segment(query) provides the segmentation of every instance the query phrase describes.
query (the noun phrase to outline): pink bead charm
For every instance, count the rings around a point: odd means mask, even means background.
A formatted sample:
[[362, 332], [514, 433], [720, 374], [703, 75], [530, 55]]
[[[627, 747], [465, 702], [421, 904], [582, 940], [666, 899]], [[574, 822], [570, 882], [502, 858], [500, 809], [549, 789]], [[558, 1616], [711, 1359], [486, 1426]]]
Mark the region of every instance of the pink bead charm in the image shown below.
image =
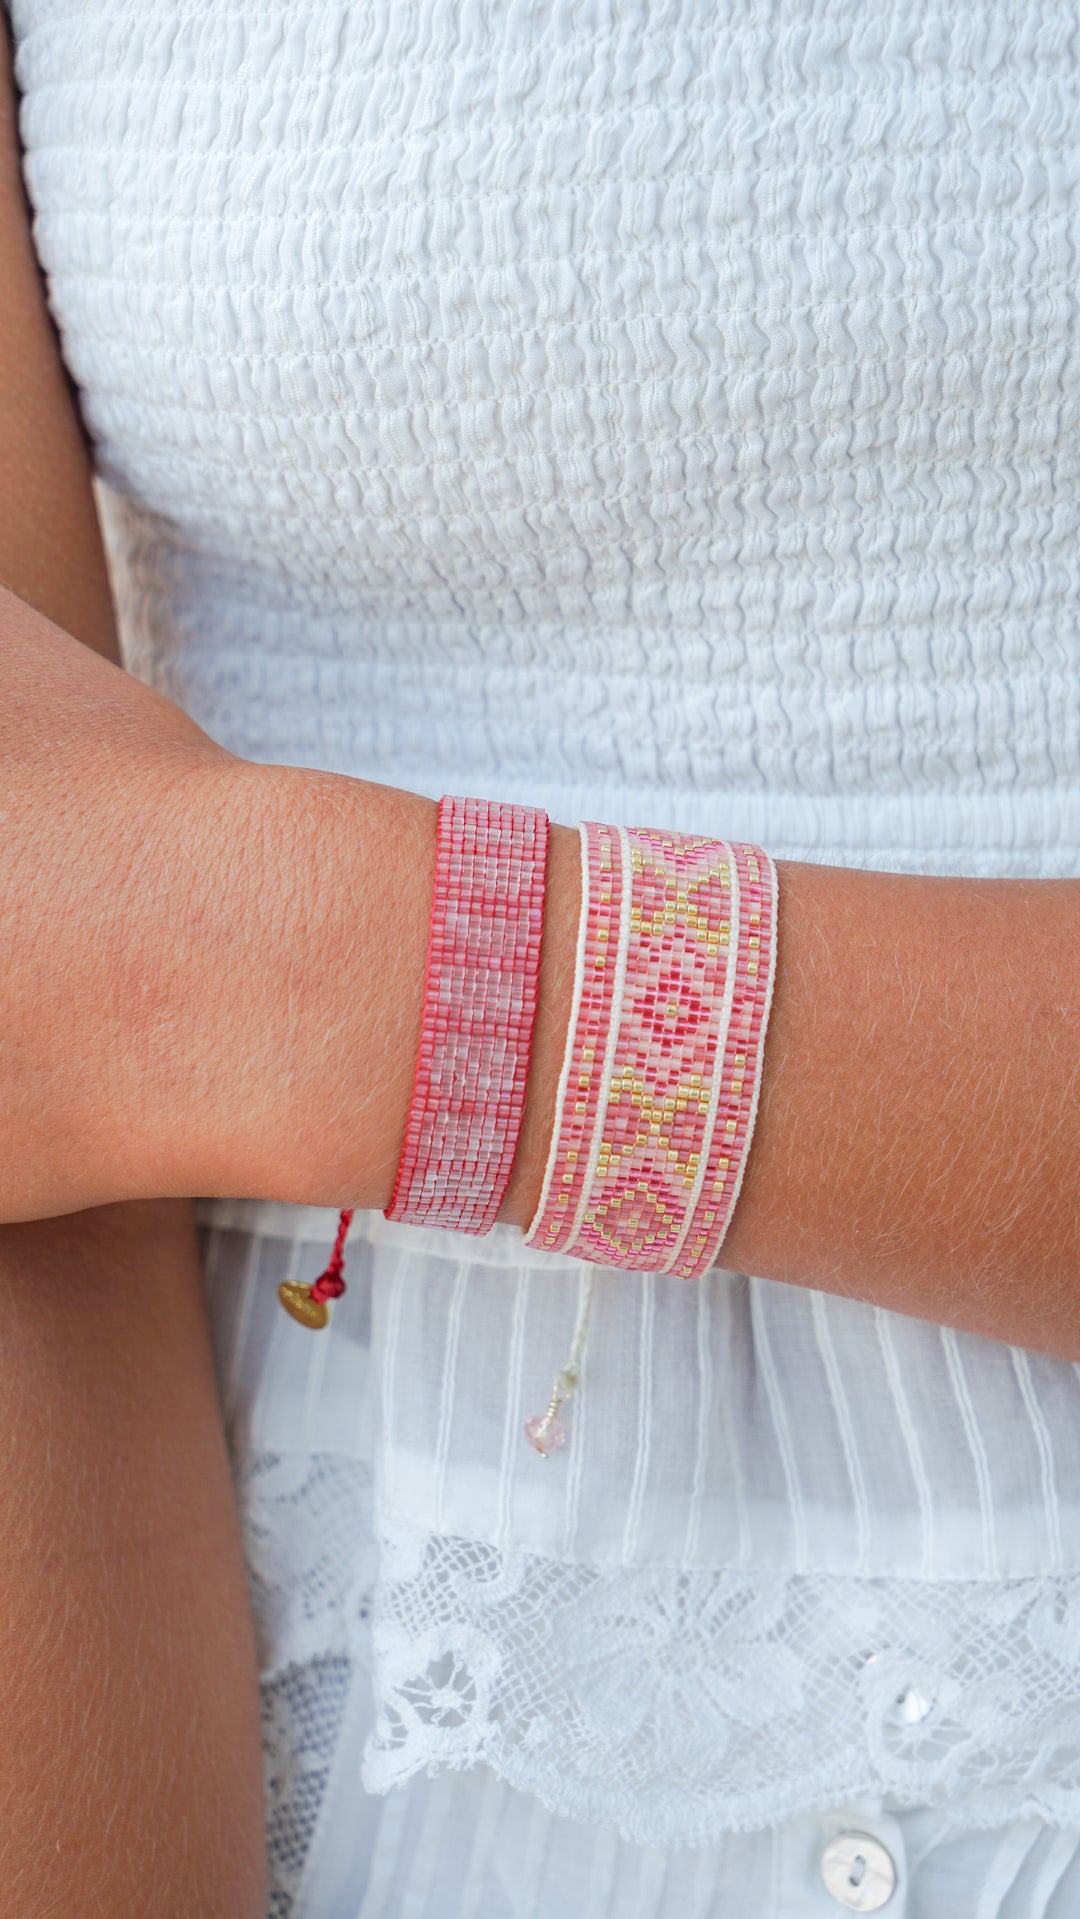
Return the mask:
[[524, 1430], [527, 1441], [534, 1450], [545, 1457], [563, 1447], [566, 1442], [566, 1430], [562, 1423], [548, 1414], [534, 1416], [526, 1421]]

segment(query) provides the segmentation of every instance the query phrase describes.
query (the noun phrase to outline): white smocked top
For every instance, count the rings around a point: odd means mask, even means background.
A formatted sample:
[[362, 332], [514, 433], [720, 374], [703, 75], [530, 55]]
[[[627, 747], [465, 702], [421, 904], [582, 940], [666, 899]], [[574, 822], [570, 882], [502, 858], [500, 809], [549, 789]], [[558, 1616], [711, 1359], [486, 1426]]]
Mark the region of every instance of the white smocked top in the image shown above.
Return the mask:
[[[77, 385], [97, 471], [129, 667], [244, 756], [338, 769], [433, 795], [448, 791], [542, 804], [562, 821], [580, 816], [745, 836], [790, 859], [975, 875], [1080, 875], [1080, 45], [1073, 1], [941, 6], [939, 0], [12, 0], [27, 182], [64, 354]], [[487, 1241], [358, 1221], [354, 1313], [374, 1417], [357, 1415], [345, 1312], [301, 1398], [283, 1330], [243, 1349], [256, 1371], [232, 1440], [249, 1463], [306, 1450], [375, 1462], [374, 1715], [365, 1778], [377, 1790], [428, 1768], [484, 1765], [561, 1812], [614, 1824], [649, 1845], [698, 1844], [843, 1795], [947, 1804], [975, 1824], [1043, 1813], [1080, 1826], [1080, 1382], [1074, 1365], [879, 1310], [863, 1302], [717, 1270], [699, 1285], [602, 1273], [572, 1444], [545, 1466], [519, 1439], [566, 1351], [582, 1271], [499, 1228]], [[296, 1238], [314, 1228], [285, 1208], [205, 1211], [220, 1229]], [[274, 1577], [299, 1591], [305, 1528], [294, 1524]]]

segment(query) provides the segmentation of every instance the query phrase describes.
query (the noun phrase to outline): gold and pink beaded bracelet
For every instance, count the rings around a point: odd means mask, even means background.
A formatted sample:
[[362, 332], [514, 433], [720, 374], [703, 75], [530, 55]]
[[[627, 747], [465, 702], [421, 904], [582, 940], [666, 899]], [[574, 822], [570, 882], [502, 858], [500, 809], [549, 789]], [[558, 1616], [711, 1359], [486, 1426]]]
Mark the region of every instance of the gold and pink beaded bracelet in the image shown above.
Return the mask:
[[[698, 1278], [715, 1263], [741, 1186], [757, 1109], [765, 1034], [775, 978], [777, 882], [775, 864], [763, 848], [699, 836], [582, 822], [582, 907], [573, 998], [552, 1140], [539, 1204], [525, 1242], [601, 1265]], [[585, 1289], [570, 1357], [557, 1378], [548, 1408], [526, 1423], [526, 1438], [545, 1456], [566, 1442], [558, 1411], [577, 1385], [591, 1306], [591, 1282]]]
[[[391, 1199], [384, 1213], [388, 1219], [483, 1234], [493, 1226], [508, 1185], [521, 1126], [537, 1000], [549, 825], [546, 812], [523, 806], [443, 796], [437, 810], [435, 871], [419, 1050], [404, 1144]], [[326, 1270], [311, 1286], [288, 1280], [279, 1287], [279, 1298], [293, 1317], [308, 1327], [326, 1326], [329, 1300], [344, 1293], [343, 1249], [354, 1208], [341, 1212], [336, 1242]]]
[[[544, 1457], [566, 1442], [558, 1412], [578, 1385], [587, 1337], [596, 1264], [697, 1279], [716, 1262], [741, 1187], [756, 1115], [776, 961], [777, 874], [771, 856], [755, 845], [686, 834], [583, 822], [581, 904], [572, 1003], [550, 1150], [538, 1209], [524, 1236], [528, 1244], [582, 1258], [590, 1267], [568, 1359], [556, 1378], [548, 1408], [525, 1423], [527, 1441]], [[482, 1234], [493, 1225], [506, 1190], [521, 1127], [537, 998], [548, 834], [548, 816], [534, 809], [447, 797], [439, 802], [435, 875], [419, 1054], [404, 1147], [386, 1217]], [[311, 1286], [283, 1283], [278, 1294], [293, 1316], [309, 1327], [327, 1324], [327, 1301], [343, 1293], [343, 1246], [354, 1210], [345, 1209], [327, 1269]]]

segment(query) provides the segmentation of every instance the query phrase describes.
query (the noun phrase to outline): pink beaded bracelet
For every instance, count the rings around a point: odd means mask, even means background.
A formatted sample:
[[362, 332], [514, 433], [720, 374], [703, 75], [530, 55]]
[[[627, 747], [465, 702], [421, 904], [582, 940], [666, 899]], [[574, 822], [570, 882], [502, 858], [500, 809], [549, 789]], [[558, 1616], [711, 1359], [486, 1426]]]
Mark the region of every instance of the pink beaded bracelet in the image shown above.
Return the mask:
[[774, 978], [776, 867], [762, 848], [692, 835], [583, 822], [582, 902], [574, 993], [551, 1149], [537, 1212], [525, 1235], [526, 1242], [602, 1264], [697, 1277], [713, 1264], [729, 1223], [747, 1157], [760, 1080], [764, 1034]]
[[572, 1253], [596, 1263], [663, 1271], [679, 1251], [685, 1232], [687, 1204], [705, 1154], [719, 1073], [724, 1007], [734, 975], [728, 963], [732, 888], [730, 847], [711, 839], [585, 824], [583, 828], [586, 873], [582, 991], [574, 1019], [550, 1183], [527, 1238], [546, 1249]]
[[760, 1093], [765, 1031], [772, 1000], [776, 959], [775, 922], [778, 883], [774, 862], [762, 848], [737, 841], [734, 845], [736, 907], [732, 910], [736, 933], [733, 954], [734, 992], [726, 1013], [722, 1073], [719, 1081], [717, 1114], [701, 1179], [677, 1257], [667, 1263], [663, 1269], [690, 1280], [699, 1277], [714, 1264], [727, 1232], [743, 1180]]
[[[521, 1126], [537, 1002], [549, 825], [547, 813], [523, 806], [444, 796], [438, 806], [435, 870], [419, 1051], [403, 1149], [386, 1218], [483, 1234], [494, 1224], [508, 1185]], [[309, 1327], [327, 1324], [327, 1301], [346, 1290], [342, 1274], [344, 1238], [353, 1212], [342, 1211], [335, 1247], [326, 1271], [310, 1286], [286, 1281], [278, 1295], [292, 1316]]]
[[469, 799], [443, 798], [439, 804], [435, 880], [419, 1054], [404, 1147], [386, 1218], [480, 1234], [490, 1231], [505, 1195], [521, 1125], [537, 999], [549, 817], [534, 808]]
[[[715, 1264], [741, 1185], [757, 1110], [765, 1033], [775, 977], [777, 869], [763, 848], [696, 836], [583, 822], [582, 827], [582, 900], [573, 999], [552, 1139], [540, 1200], [525, 1242], [600, 1264], [697, 1278]], [[556, 1412], [576, 1384], [584, 1349], [584, 1330], [579, 1324], [569, 1362], [558, 1377], [547, 1412], [526, 1422], [528, 1442], [545, 1455], [566, 1440]]]

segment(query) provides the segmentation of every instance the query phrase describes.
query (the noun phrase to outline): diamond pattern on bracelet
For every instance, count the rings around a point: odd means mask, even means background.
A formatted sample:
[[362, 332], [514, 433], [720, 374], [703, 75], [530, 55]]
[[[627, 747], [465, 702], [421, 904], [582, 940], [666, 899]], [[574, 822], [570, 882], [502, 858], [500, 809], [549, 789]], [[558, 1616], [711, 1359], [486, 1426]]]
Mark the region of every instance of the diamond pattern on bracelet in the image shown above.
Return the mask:
[[386, 1218], [480, 1234], [494, 1224], [509, 1181], [521, 1125], [538, 991], [548, 832], [547, 813], [523, 806], [444, 796], [438, 807], [435, 874], [419, 1053], [403, 1150]]
[[738, 1194], [756, 1111], [762, 1052], [774, 968], [775, 867], [761, 848], [698, 836], [584, 823], [582, 911], [574, 997], [551, 1150], [540, 1204], [525, 1237], [528, 1242], [607, 1265], [697, 1277], [714, 1262]]
[[738, 841], [733, 845], [739, 910], [734, 969], [735, 992], [726, 1025], [718, 1120], [711, 1145], [706, 1176], [679, 1256], [665, 1268], [680, 1277], [697, 1278], [717, 1262], [718, 1253], [729, 1226], [744, 1175], [760, 1091], [765, 1035], [775, 975], [777, 878], [774, 862], [763, 849]]

